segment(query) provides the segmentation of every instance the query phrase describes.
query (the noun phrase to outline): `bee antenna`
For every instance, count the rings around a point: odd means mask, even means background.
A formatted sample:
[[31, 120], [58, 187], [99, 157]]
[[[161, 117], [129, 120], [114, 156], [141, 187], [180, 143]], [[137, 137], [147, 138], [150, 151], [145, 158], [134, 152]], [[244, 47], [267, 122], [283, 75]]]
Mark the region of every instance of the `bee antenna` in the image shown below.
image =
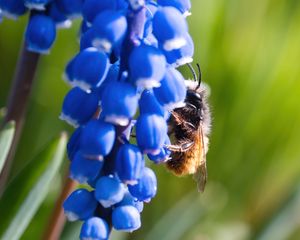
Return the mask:
[[193, 67], [190, 63], [187, 63], [187, 65], [191, 71], [193, 75], [194, 81], [197, 81], [197, 76], [195, 71]]
[[197, 90], [200, 86], [202, 81], [202, 74], [201, 69], [199, 63], [195, 64], [197, 65], [198, 73], [198, 84], [196, 88]]

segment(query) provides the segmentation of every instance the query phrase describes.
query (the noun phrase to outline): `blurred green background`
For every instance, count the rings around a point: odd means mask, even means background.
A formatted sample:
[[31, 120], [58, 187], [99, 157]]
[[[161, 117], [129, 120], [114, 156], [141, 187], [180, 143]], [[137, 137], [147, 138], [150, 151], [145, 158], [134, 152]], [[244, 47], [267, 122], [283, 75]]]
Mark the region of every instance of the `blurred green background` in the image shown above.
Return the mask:
[[[203, 80], [211, 86], [210, 102], [213, 116], [213, 128], [209, 152], [207, 156], [209, 178], [207, 188], [203, 195], [196, 192], [196, 186], [191, 177], [178, 178], [167, 172], [164, 166], [152, 166], [158, 175], [158, 193], [151, 203], [145, 205], [142, 215], [142, 228], [130, 235], [113, 233], [112, 239], [140, 239], [153, 240], [157, 239], [216, 240], [239, 240], [254, 239], [267, 240], [300, 239], [300, 63], [300, 1], [296, 0], [208, 0], [193, 0], [192, 16], [188, 18], [190, 29], [196, 48], [194, 62], [200, 62], [203, 73]], [[67, 61], [78, 51], [77, 32], [80, 23], [76, 22], [70, 30], [60, 30], [55, 45], [50, 54], [42, 57], [34, 86], [23, 133], [11, 174], [11, 180], [55, 137], [63, 130], [73, 131], [67, 125], [58, 119], [63, 98], [69, 88], [62, 80], [62, 74]], [[23, 17], [18, 21], [4, 20], [0, 26], [0, 106], [5, 106], [27, 18]], [[64, 175], [64, 169], [56, 178], [50, 192], [21, 239], [40, 239], [48, 221]], [[78, 233], [78, 224], [67, 224], [62, 239], [68, 240], [75, 239]], [[14, 198], [9, 204], [1, 207], [8, 209], [14, 207]], [[191, 78], [190, 73], [186, 68], [182, 68], [184, 75]], [[6, 221], [2, 216], [0, 222]]]

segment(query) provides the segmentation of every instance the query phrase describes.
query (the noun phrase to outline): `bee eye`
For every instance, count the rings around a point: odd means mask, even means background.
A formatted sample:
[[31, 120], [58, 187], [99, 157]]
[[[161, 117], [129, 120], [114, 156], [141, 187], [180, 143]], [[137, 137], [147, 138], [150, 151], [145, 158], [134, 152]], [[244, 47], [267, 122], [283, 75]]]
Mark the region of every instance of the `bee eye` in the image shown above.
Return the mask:
[[194, 91], [187, 91], [188, 98], [189, 97], [190, 97], [197, 100], [201, 102], [202, 100], [202, 98], [200, 94]]

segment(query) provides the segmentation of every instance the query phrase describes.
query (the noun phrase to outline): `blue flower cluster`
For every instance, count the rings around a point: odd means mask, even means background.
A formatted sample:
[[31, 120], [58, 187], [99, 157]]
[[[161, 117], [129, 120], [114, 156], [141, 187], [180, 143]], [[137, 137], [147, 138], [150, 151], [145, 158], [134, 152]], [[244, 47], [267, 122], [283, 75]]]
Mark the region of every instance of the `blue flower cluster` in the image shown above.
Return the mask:
[[[186, 20], [191, 6], [189, 0], [159, 0], [155, 1], [117, 0], [85, 0], [82, 7], [83, 20], [80, 32], [80, 51], [66, 64], [65, 79], [72, 87], [65, 97], [60, 118], [64, 120], [76, 128], [68, 143], [68, 156], [71, 161], [70, 170], [70, 178], [90, 187], [77, 189], [64, 202], [64, 211], [70, 221], [80, 220], [84, 222], [81, 231], [81, 239], [108, 239], [111, 228], [121, 231], [134, 231], [141, 226], [140, 214], [143, 209], [143, 203], [148, 203], [157, 193], [157, 180], [154, 172], [145, 165], [145, 155], [154, 163], [163, 163], [169, 159], [170, 151], [165, 146], [170, 144], [167, 122], [172, 109], [184, 106], [186, 91], [185, 80], [176, 67], [191, 62], [194, 50], [193, 42], [189, 34]], [[135, 138], [136, 145], [131, 143], [131, 138]]]
[[82, 9], [84, 0], [0, 0], [0, 22], [1, 20], [1, 16], [8, 18], [15, 19], [23, 15], [29, 10], [30, 12], [30, 16], [25, 35], [26, 46], [29, 51], [44, 54], [49, 52], [55, 40], [57, 28], [69, 28], [71, 25], [74, 18], [81, 16]]
[[149, 202], [157, 193], [157, 180], [154, 172], [144, 164], [146, 156], [154, 163], [163, 163], [169, 159], [170, 151], [166, 147], [170, 142], [167, 123], [171, 110], [184, 106], [186, 95], [185, 79], [176, 68], [192, 61], [194, 47], [192, 39], [188, 32], [186, 17], [190, 14], [191, 0], [18, 0], [0, 0], [0, 15], [17, 18], [31, 8], [30, 18], [26, 33], [27, 46], [29, 50], [41, 53], [48, 52], [54, 41], [57, 27], [69, 25], [71, 18], [82, 16], [82, 23], [80, 31], [80, 50], [67, 64], [64, 78], [72, 87], [65, 97], [60, 118], [76, 128], [68, 143], [67, 151], [70, 162], [70, 177], [80, 183], [89, 185], [88, 187], [77, 189], [65, 201], [63, 205], [65, 213], [70, 221], [80, 220], [84, 222], [80, 234], [80, 239], [108, 239], [111, 228], [122, 231], [134, 231], [141, 226], [140, 214], [143, 209], [143, 204]]

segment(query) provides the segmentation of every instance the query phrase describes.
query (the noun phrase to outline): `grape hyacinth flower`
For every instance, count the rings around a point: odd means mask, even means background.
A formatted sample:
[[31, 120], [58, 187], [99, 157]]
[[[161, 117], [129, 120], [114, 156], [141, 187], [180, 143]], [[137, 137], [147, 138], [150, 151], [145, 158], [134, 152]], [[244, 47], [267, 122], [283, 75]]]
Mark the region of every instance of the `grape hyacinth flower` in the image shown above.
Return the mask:
[[70, 221], [83, 220], [80, 239], [108, 239], [112, 228], [121, 231], [131, 232], [141, 227], [141, 213], [145, 202], [149, 202], [157, 194], [157, 181], [154, 171], [146, 166], [147, 157], [156, 164], [168, 161], [171, 151], [166, 147], [171, 143], [168, 133], [167, 121], [173, 109], [183, 107], [187, 92], [184, 78], [176, 68], [192, 61], [194, 52], [193, 40], [189, 34], [186, 18], [190, 14], [191, 0], [15, 0], [0, 0], [0, 23], [2, 17], [15, 19], [29, 11], [29, 20], [25, 34], [26, 50], [41, 54], [49, 53], [54, 44], [58, 28], [70, 28], [73, 18], [82, 18], [82, 23], [79, 32], [80, 50], [68, 63], [65, 69], [65, 79], [72, 87], [65, 97], [60, 118], [76, 128], [67, 145], [67, 154], [70, 161], [70, 177], [79, 183], [90, 185], [86, 188], [81, 188], [72, 192], [64, 202], [63, 207], [66, 215]]
[[[65, 97], [62, 108], [61, 118], [76, 128], [67, 146], [68, 157], [70, 161], [70, 178], [82, 184], [87, 184], [89, 190], [82, 188], [76, 190], [68, 196], [63, 205], [65, 213], [70, 221], [83, 220], [80, 239], [108, 239], [112, 228], [121, 231], [131, 232], [141, 227], [141, 213], [145, 202], [149, 202], [157, 194], [157, 180], [154, 172], [145, 165], [146, 156], [155, 163], [160, 163], [168, 160], [171, 151], [165, 146], [171, 144], [167, 132], [167, 120], [171, 110], [183, 106], [186, 94], [186, 89], [183, 77], [175, 68], [191, 61], [194, 50], [193, 42], [189, 35], [185, 18], [191, 9], [189, 0], [164, 1], [124, 0], [21, 0], [0, 0], [0, 17], [16, 18], [30, 11], [25, 37], [27, 50], [40, 54], [49, 53], [55, 41], [57, 28], [70, 26], [72, 18], [83, 16], [80, 32], [80, 51], [68, 64], [65, 71], [65, 76], [72, 88]], [[131, 141], [133, 137], [137, 141]]]

